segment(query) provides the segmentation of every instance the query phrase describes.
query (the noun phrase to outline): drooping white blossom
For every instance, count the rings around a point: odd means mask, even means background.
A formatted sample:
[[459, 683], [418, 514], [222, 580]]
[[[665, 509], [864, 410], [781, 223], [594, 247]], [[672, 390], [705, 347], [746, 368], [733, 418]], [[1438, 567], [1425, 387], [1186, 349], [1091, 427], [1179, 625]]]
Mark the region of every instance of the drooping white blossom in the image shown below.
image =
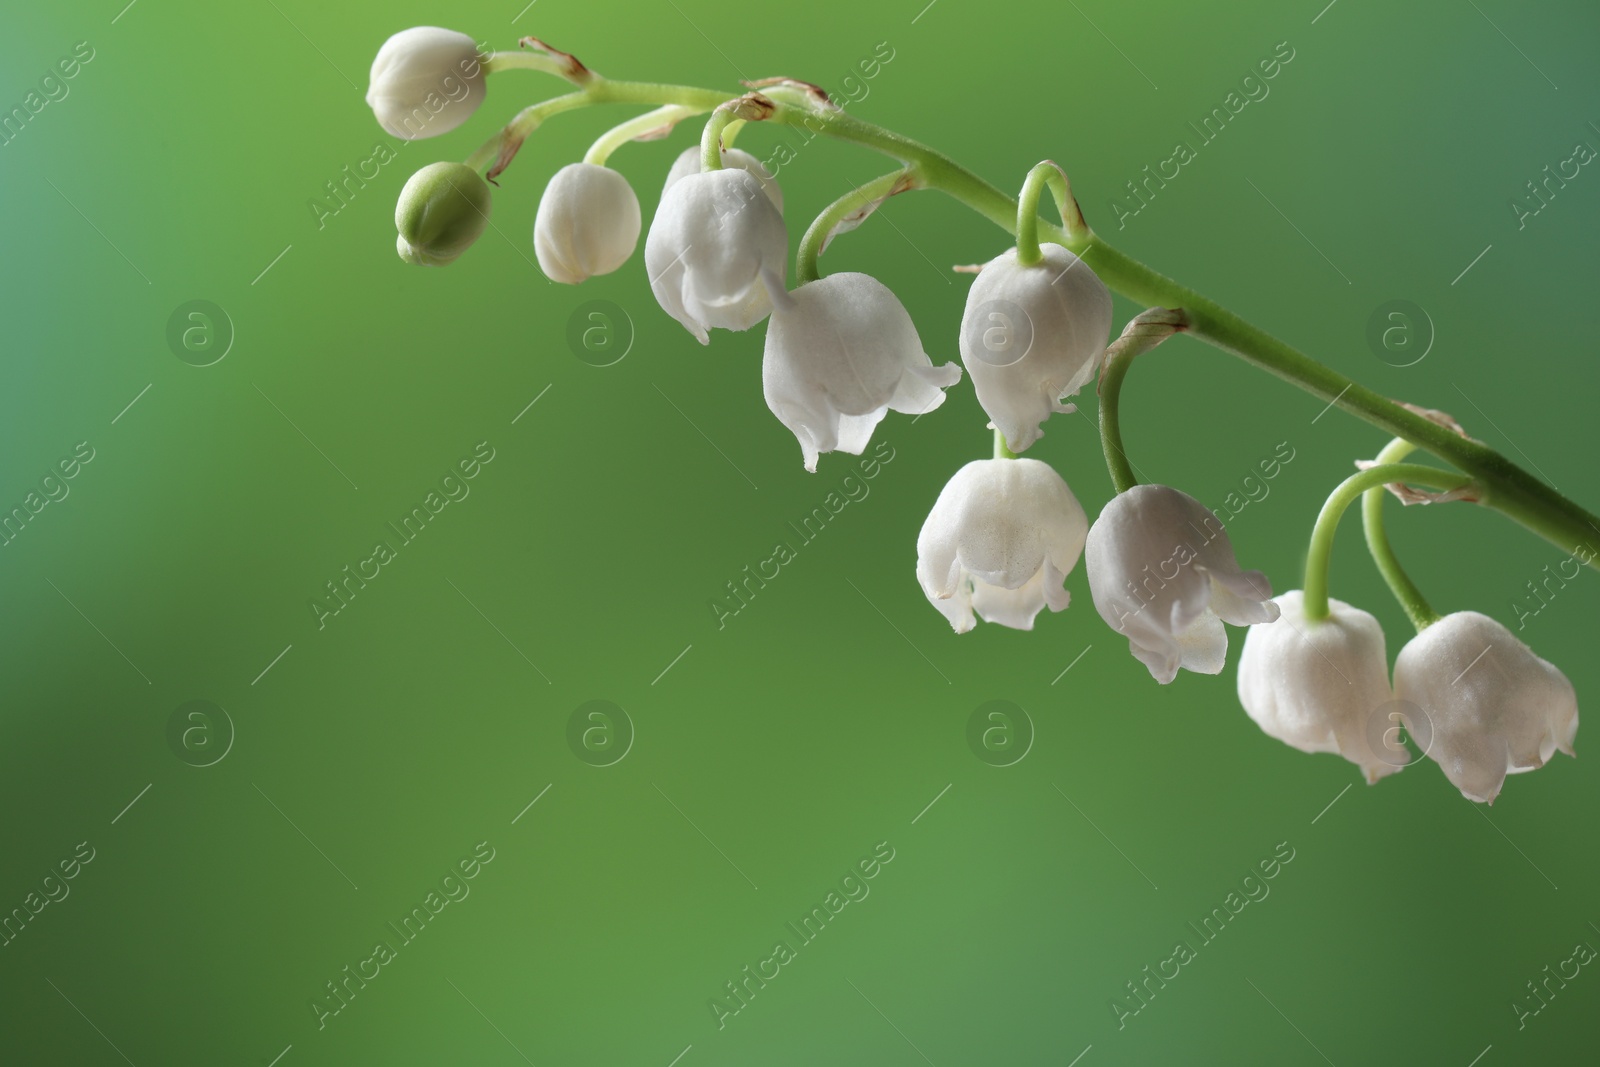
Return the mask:
[[765, 270], [781, 280], [785, 277], [789, 238], [780, 213], [755, 176], [735, 166], [689, 174], [672, 183], [665, 191], [646, 238], [645, 262], [653, 292], [660, 306], [705, 345], [711, 327], [745, 331], [770, 315], [773, 303], [760, 277]]
[[366, 100], [385, 132], [409, 141], [442, 135], [460, 126], [476, 111], [486, 97], [486, 80], [480, 52], [470, 36], [438, 27], [413, 27], [393, 35], [381, 46], [372, 64]]
[[1014, 247], [984, 265], [969, 291], [960, 334], [961, 355], [982, 407], [1015, 453], [1025, 450], [1041, 436], [1041, 424], [1053, 413], [1074, 410], [1060, 400], [1076, 393], [1095, 374], [1108, 343], [1113, 307], [1110, 292], [1097, 275], [1072, 252], [1059, 244], [1041, 244], [1042, 261], [1031, 265], [1019, 265]]
[[1423, 721], [1406, 723], [1414, 738], [1430, 735], [1426, 755], [1438, 762], [1449, 780], [1470, 800], [1493, 803], [1508, 774], [1538, 769], [1558, 750], [1571, 755], [1579, 718], [1574, 687], [1560, 670], [1541, 658], [1502, 624], [1478, 612], [1464, 611], [1447, 615], [1410, 640], [1398, 655], [1394, 673], [1396, 698], [1419, 709]]
[[1239, 699], [1250, 717], [1268, 735], [1307, 753], [1334, 752], [1360, 767], [1370, 783], [1405, 766], [1411, 757], [1405, 747], [1394, 742], [1396, 727], [1386, 716], [1394, 707], [1383, 628], [1371, 614], [1330, 597], [1328, 617], [1314, 620], [1306, 618], [1303, 592], [1296, 589], [1273, 598], [1281, 613], [1275, 621], [1250, 626], [1239, 659], [1237, 684]]
[[641, 214], [638, 199], [625, 177], [609, 167], [580, 162], [566, 165], [552, 177], [538, 206], [533, 233], [534, 246], [539, 265], [553, 281], [577, 285], [591, 276], [611, 273], [621, 267], [634, 252], [641, 228]]
[[1280, 614], [1265, 574], [1241, 570], [1221, 521], [1199, 501], [1175, 489], [1158, 485], [1138, 485], [1112, 498], [1089, 530], [1085, 554], [1087, 575], [1096, 609], [1111, 627], [1129, 638], [1130, 650], [1162, 685], [1173, 681], [1179, 668], [1210, 674], [1220, 673], [1226, 660], [1227, 638], [1222, 622], [1243, 626], [1273, 621]]
[[1049, 464], [1033, 459], [992, 459], [969, 462], [944, 486], [920, 532], [917, 544], [917, 578], [927, 598], [949, 621], [957, 634], [973, 629], [975, 611], [984, 621], [1031, 631], [1036, 616], [1047, 606], [1053, 611], [1065, 610], [1071, 598], [1063, 582], [1082, 554], [1088, 530], [1087, 516], [1065, 481]]
[[815, 471], [819, 454], [837, 450], [860, 455], [877, 424], [889, 410], [918, 415], [938, 407], [945, 399], [944, 389], [960, 380], [960, 367], [953, 363], [933, 367], [908, 312], [888, 288], [866, 274], [841, 272], [804, 284], [790, 294], [783, 291], [781, 276], [769, 273], [766, 279], [776, 305], [768, 330], [763, 361], [763, 388], [768, 408], [798, 437], [807, 471]]

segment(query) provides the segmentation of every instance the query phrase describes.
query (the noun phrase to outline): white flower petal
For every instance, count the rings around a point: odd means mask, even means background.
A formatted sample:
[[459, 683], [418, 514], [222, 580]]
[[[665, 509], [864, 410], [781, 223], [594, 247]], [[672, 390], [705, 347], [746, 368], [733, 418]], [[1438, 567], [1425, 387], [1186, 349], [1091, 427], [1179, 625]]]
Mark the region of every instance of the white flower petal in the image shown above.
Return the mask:
[[1022, 630], [1033, 630], [1035, 617], [1046, 607], [1045, 576], [1043, 568], [1018, 588], [1012, 589], [984, 582], [974, 583], [973, 607], [984, 621]]

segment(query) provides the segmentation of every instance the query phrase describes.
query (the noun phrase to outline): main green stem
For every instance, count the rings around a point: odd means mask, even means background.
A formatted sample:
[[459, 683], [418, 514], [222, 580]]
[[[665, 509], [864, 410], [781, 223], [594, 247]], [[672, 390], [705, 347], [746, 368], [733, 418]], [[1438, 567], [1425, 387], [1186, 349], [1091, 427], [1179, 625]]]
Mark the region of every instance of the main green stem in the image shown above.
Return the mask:
[[[1111, 289], [1140, 304], [1184, 309], [1190, 319], [1187, 332], [1287, 381], [1329, 404], [1336, 406], [1447, 461], [1492, 490], [1486, 503], [1568, 553], [1600, 527], [1600, 519], [1484, 444], [1460, 436], [1334, 371], [1205, 297], [1126, 255], [1089, 230], [1075, 237], [1045, 220], [1039, 220], [1040, 238], [1064, 245], [1082, 258]], [[1019, 203], [976, 174], [928, 146], [845, 113], [776, 103], [768, 121], [807, 129], [876, 150], [906, 164], [922, 186], [943, 191], [1014, 236]], [[468, 161], [478, 167], [521, 139], [552, 113], [596, 104], [677, 105], [709, 111], [740, 94], [648, 82], [613, 81], [596, 76], [584, 89], [528, 108]], [[1588, 561], [1600, 570], [1600, 554]]]
[[[1366, 490], [1362, 500], [1363, 528], [1370, 553], [1378, 569], [1418, 633], [1439, 619], [1438, 614], [1401, 565], [1389, 541], [1384, 525], [1383, 510], [1388, 493], [1380, 486]], [[1413, 452], [1416, 446], [1402, 438], [1397, 438], [1380, 452], [1375, 461], [1380, 465], [1398, 463]]]
[[1306, 561], [1303, 604], [1306, 618], [1312, 621], [1328, 617], [1328, 576], [1334, 536], [1340, 520], [1347, 507], [1365, 491], [1392, 483], [1414, 484], [1442, 490], [1458, 489], [1474, 481], [1468, 476], [1425, 465], [1397, 463], [1389, 463], [1369, 468], [1349, 477], [1336, 488], [1326, 501], [1315, 523]]

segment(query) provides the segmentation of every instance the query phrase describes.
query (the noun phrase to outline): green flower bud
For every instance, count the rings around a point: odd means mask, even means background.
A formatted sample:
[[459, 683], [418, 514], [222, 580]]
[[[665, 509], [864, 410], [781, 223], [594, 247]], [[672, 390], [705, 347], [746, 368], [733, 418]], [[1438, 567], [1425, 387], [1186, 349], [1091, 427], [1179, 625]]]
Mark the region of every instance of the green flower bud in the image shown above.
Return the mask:
[[396, 207], [397, 249], [401, 259], [410, 264], [441, 266], [453, 261], [477, 240], [486, 226], [492, 204], [490, 188], [477, 171], [461, 163], [437, 162], [424, 167], [412, 176], [401, 191]]

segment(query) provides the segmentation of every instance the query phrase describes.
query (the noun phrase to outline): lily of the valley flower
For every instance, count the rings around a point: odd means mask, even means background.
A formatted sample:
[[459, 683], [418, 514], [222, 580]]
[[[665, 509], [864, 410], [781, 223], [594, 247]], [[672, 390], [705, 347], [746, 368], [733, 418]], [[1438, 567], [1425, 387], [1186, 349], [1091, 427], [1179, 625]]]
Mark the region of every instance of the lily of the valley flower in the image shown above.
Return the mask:
[[1508, 774], [1541, 768], [1557, 750], [1573, 755], [1572, 744], [1579, 724], [1575, 690], [1562, 672], [1541, 658], [1500, 623], [1482, 614], [1467, 611], [1450, 614], [1428, 626], [1401, 649], [1394, 670], [1396, 698], [1416, 706], [1428, 718], [1425, 724], [1406, 723], [1415, 735], [1430, 727], [1432, 738], [1427, 754], [1438, 762], [1449, 780], [1470, 800], [1493, 803]]
[[1162, 685], [1172, 681], [1180, 667], [1200, 673], [1219, 674], [1225, 664], [1227, 641], [1223, 621], [1239, 626], [1271, 622], [1280, 615], [1264, 573], [1241, 570], [1222, 524], [1210, 510], [1189, 495], [1162, 485], [1138, 485], [1116, 496], [1105, 506], [1088, 533], [1085, 556], [1087, 575], [1096, 609], [1109, 625], [1129, 638], [1130, 650]]
[[[760, 182], [762, 189], [781, 213], [783, 206], [783, 196], [778, 182], [762, 163], [754, 156], [742, 150], [729, 148], [722, 150], [722, 160], [724, 167], [734, 167], [748, 172]], [[684, 150], [677, 158], [669, 170], [663, 189], [663, 194], [685, 176], [701, 173], [702, 163], [702, 149], [696, 144]]]
[[908, 312], [888, 288], [866, 274], [843, 272], [807, 283], [791, 293], [784, 292], [781, 274], [769, 271], [764, 278], [776, 304], [766, 338], [763, 363], [763, 387], [768, 408], [798, 437], [807, 471], [815, 471], [819, 454], [836, 450], [858, 455], [866, 448], [874, 428], [889, 410], [920, 415], [939, 406], [945, 398], [944, 389], [960, 380], [960, 367], [953, 363], [933, 367]]
[[961, 355], [982, 406], [1013, 452], [1023, 451], [1041, 436], [1041, 425], [1052, 413], [1073, 411], [1060, 400], [1077, 392], [1093, 375], [1107, 346], [1112, 320], [1112, 300], [1106, 285], [1076, 256], [1060, 244], [1041, 244], [1042, 260], [1034, 265], [1019, 265], [1014, 247], [983, 266], [969, 291], [960, 334]]
[[1247, 632], [1238, 667], [1238, 695], [1246, 711], [1266, 734], [1305, 752], [1336, 752], [1362, 769], [1369, 783], [1402, 768], [1410, 758], [1405, 747], [1387, 747], [1389, 723], [1381, 720], [1374, 731], [1373, 719], [1393, 704], [1383, 628], [1371, 614], [1330, 598], [1328, 618], [1312, 620], [1305, 617], [1303, 591], [1294, 590], [1273, 598], [1281, 613], [1276, 621], [1252, 626]]
[[1087, 515], [1061, 476], [1047, 463], [1029, 459], [989, 459], [967, 463], [943, 488], [918, 536], [917, 578], [927, 598], [949, 621], [958, 634], [974, 628], [974, 610], [984, 621], [1031, 631], [1036, 615], [1047, 606], [1055, 612], [1067, 608], [1070, 596], [1063, 582], [1082, 554], [1088, 530]]
[[705, 345], [711, 327], [745, 331], [771, 314], [772, 301], [760, 278], [764, 270], [778, 276], [780, 287], [786, 271], [788, 236], [781, 214], [754, 175], [735, 166], [686, 175], [667, 187], [646, 238], [645, 261], [653, 292], [660, 306]]
[[414, 27], [392, 35], [381, 47], [373, 62], [366, 100], [386, 132], [409, 141], [445, 134], [461, 125], [478, 109], [486, 95], [486, 81], [481, 55], [471, 36], [439, 27]]
[[532, 235], [539, 266], [553, 281], [575, 285], [592, 276], [611, 273], [621, 267], [634, 252], [641, 228], [641, 214], [638, 199], [627, 180], [609, 167], [579, 162], [562, 167], [551, 179], [539, 204]]
[[460, 163], [436, 162], [416, 172], [402, 189], [396, 206], [397, 246], [400, 257], [407, 262], [420, 265], [441, 266], [453, 261], [480, 236], [487, 224], [492, 203], [489, 187], [477, 171]]

